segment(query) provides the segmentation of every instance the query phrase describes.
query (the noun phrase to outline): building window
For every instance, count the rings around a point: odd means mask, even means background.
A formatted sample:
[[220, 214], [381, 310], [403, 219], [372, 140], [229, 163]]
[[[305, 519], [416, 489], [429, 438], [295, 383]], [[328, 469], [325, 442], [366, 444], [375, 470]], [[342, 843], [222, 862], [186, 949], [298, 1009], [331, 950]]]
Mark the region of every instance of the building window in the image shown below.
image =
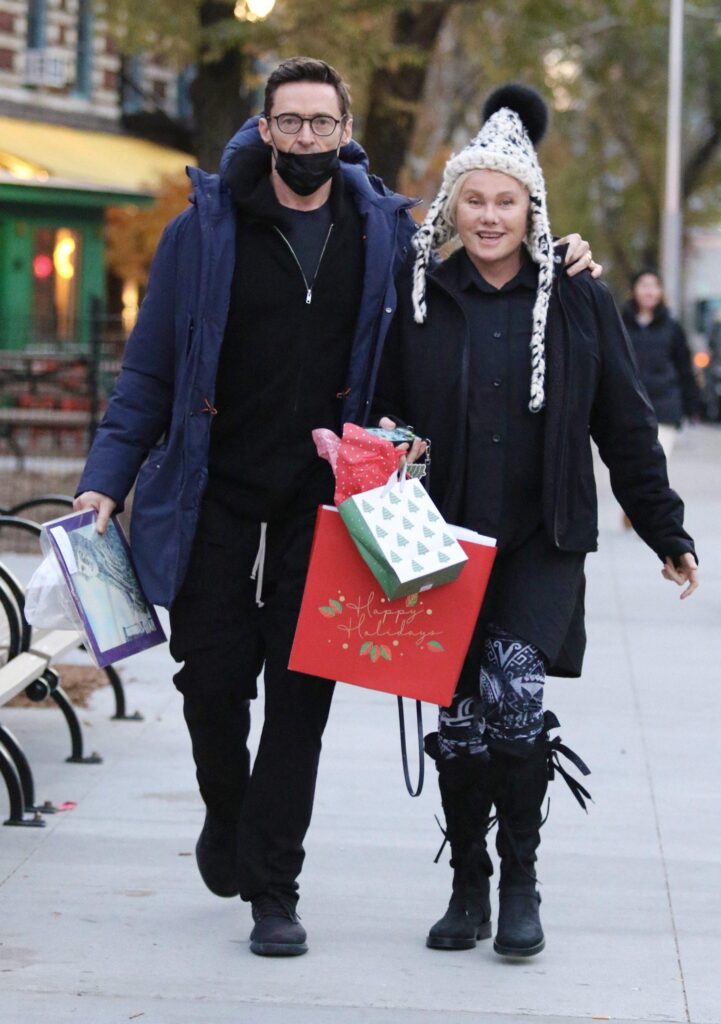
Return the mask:
[[67, 228], [38, 227], [34, 231], [32, 265], [31, 336], [31, 344], [51, 346], [59, 342], [72, 342], [76, 339], [78, 308], [81, 237], [77, 231]]
[[144, 97], [141, 84], [142, 76], [142, 62], [139, 55], [123, 56], [121, 67], [121, 104], [123, 114], [130, 115], [142, 112], [144, 105]]
[[38, 49], [44, 47], [45, 43], [46, 15], [46, 0], [28, 0], [27, 31], [27, 45], [28, 49]]
[[153, 100], [157, 106], [163, 105], [167, 96], [167, 86], [165, 82], [156, 80], [152, 84], [152, 96]]
[[78, 0], [76, 63], [76, 93], [89, 98], [92, 90], [92, 71], [93, 27], [92, 0]]
[[190, 92], [190, 86], [196, 74], [195, 65], [188, 65], [182, 70], [178, 76], [177, 91], [177, 117], [182, 121], [186, 123], [192, 122], [193, 114], [193, 110]]

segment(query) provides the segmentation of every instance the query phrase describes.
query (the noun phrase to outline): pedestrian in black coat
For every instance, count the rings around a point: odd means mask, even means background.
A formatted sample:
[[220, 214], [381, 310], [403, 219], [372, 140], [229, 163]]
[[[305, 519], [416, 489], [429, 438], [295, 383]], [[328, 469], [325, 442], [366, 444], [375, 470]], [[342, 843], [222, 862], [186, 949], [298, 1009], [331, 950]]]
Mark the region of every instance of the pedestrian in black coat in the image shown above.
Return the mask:
[[632, 277], [631, 296], [623, 309], [623, 319], [634, 349], [639, 375], [647, 391], [660, 425], [672, 429], [660, 431], [660, 438], [668, 459], [676, 432], [681, 425], [683, 418], [696, 418], [700, 413], [700, 398], [692, 369], [691, 356], [684, 331], [680, 323], [672, 317], [664, 301], [662, 281], [653, 270], [642, 270]]
[[[438, 731], [426, 737], [426, 750], [436, 763], [454, 870], [452, 895], [447, 912], [430, 930], [426, 943], [433, 948], [462, 949], [491, 934], [490, 877], [493, 869], [485, 843], [493, 804], [498, 822], [497, 849], [500, 856], [499, 919], [494, 948], [502, 956], [529, 957], [544, 949], [534, 868], [544, 795], [562, 752], [586, 775], [589, 771], [578, 757], [547, 735], [559, 722], [542, 704], [546, 673], [580, 675], [585, 642], [583, 614], [585, 556], [597, 547], [597, 513], [591, 438], [610, 470], [613, 490], [641, 536], [662, 560], [664, 576], [687, 586], [681, 596], [688, 597], [697, 585], [694, 545], [683, 526], [683, 503], [669, 486], [654, 413], [637, 373], [628, 336], [608, 290], [586, 271], [573, 278], [557, 272], [563, 255], [555, 250], [546, 213], [545, 185], [534, 147], [545, 126], [545, 104], [534, 92], [508, 86], [494, 94], [486, 104], [486, 122], [478, 136], [446, 165], [442, 188], [416, 238], [417, 255], [399, 289], [399, 308], [384, 350], [374, 408], [375, 419], [385, 425], [402, 420], [432, 442], [431, 494], [448, 520], [497, 538], [498, 553], [481, 613], [451, 706], [440, 710]], [[456, 235], [462, 247], [438, 265], [431, 253]], [[586, 790], [562, 770], [578, 801], [585, 806]]]

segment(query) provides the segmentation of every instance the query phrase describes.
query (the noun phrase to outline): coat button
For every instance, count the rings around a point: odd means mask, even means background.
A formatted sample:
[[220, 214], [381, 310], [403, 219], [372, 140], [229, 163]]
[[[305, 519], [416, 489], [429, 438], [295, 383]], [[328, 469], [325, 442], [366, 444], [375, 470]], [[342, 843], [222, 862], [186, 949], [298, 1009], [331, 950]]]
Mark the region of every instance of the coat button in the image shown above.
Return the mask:
[[498, 331], [494, 331], [496, 332], [493, 332], [493, 337], [496, 339], [500, 339], [502, 336], [502, 332]]
[[391, 314], [393, 311], [392, 307], [385, 307], [385, 313], [387, 314]]
[[492, 382], [494, 388], [498, 388], [501, 386], [502, 382], [501, 380], [497, 379]]
[[492, 437], [492, 441], [495, 445], [496, 444], [500, 443], [502, 437], [498, 434], [493, 434]]

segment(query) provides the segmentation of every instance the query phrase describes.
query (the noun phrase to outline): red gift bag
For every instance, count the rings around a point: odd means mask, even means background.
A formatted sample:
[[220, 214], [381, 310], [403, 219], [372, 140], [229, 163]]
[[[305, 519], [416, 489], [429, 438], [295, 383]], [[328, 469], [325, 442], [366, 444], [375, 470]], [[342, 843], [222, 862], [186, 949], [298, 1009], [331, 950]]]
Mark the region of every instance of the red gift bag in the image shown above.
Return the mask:
[[[358, 552], [335, 507], [322, 506], [318, 512], [309, 569], [289, 666], [292, 670], [445, 706], [451, 702], [482, 602], [497, 550], [491, 542], [468, 531], [458, 531], [458, 538], [469, 559], [458, 581], [389, 602]], [[465, 539], [474, 536], [485, 543]]]

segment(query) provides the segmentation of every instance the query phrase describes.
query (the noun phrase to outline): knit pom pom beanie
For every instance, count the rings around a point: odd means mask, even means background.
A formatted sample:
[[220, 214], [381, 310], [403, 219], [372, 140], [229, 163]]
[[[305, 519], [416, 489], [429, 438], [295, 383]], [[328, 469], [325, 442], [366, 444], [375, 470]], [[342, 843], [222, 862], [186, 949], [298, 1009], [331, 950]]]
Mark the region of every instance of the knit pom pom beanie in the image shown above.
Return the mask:
[[518, 85], [505, 85], [490, 95], [483, 108], [484, 124], [476, 137], [459, 153], [451, 156], [445, 167], [441, 188], [414, 240], [416, 255], [413, 274], [413, 305], [415, 322], [424, 323], [426, 316], [426, 276], [433, 252], [456, 235], [455, 229], [448, 217], [448, 200], [459, 177], [470, 171], [486, 169], [506, 173], [521, 182], [529, 192], [530, 202], [529, 228], [525, 240], [530, 257], [539, 267], [538, 287], [533, 312], [531, 347], [531, 380], [529, 409], [536, 413], [543, 408], [545, 400], [545, 328], [554, 275], [553, 242], [548, 218], [545, 183], [535, 147], [544, 135], [548, 119], [547, 105], [534, 90]]

